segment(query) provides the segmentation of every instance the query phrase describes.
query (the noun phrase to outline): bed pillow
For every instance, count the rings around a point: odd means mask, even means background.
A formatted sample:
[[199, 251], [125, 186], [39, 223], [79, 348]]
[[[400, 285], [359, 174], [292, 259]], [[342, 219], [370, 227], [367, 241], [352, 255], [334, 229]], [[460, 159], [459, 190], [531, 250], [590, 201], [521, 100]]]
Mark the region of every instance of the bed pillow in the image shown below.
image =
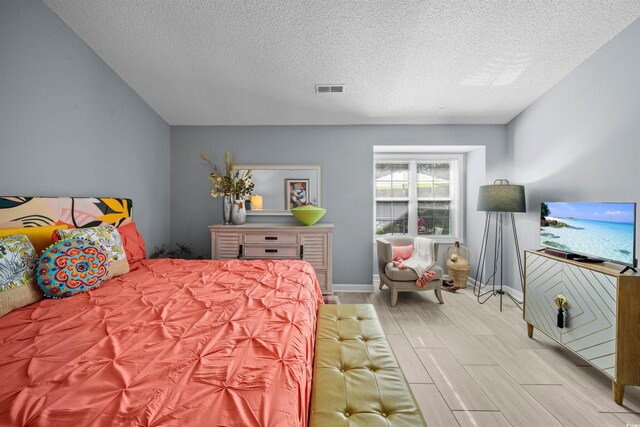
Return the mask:
[[65, 224], [58, 224], [60, 225], [37, 227], [14, 228], [4, 229], [0, 229], [0, 237], [22, 234], [26, 236], [31, 242], [37, 253], [40, 254], [49, 246], [53, 243], [52, 235], [56, 229], [65, 229], [69, 226]]
[[118, 231], [121, 237], [123, 244], [127, 260], [130, 263], [137, 261], [147, 259], [145, 243], [134, 222], [131, 223], [118, 227]]
[[45, 250], [40, 258], [37, 269], [37, 284], [46, 298], [63, 298], [68, 297], [97, 288], [106, 278], [108, 273], [109, 261], [106, 250], [93, 241], [82, 239], [60, 240]]
[[41, 296], [34, 286], [35, 270], [37, 259], [37, 254], [32, 244], [26, 236], [22, 234], [0, 237], [0, 317], [14, 310], [36, 302], [41, 299]]
[[394, 246], [392, 247], [393, 253], [393, 260], [398, 260], [396, 259], [400, 258], [403, 260], [410, 258], [412, 254], [414, 249], [414, 244], [409, 244], [411, 245], [401, 246]]
[[109, 270], [106, 279], [114, 278], [129, 272], [129, 267], [120, 235], [114, 226], [109, 225], [96, 227], [69, 229], [67, 230], [61, 229], [55, 231], [61, 240], [72, 239], [82, 239], [91, 241], [103, 248], [109, 260]]

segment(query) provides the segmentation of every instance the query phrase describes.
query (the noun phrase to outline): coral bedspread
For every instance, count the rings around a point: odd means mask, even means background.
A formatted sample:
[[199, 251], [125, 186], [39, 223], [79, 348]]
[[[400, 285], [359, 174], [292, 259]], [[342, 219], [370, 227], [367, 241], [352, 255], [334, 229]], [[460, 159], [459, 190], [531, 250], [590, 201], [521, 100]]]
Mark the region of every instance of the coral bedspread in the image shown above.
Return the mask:
[[0, 423], [15, 425], [71, 425], [290, 426], [307, 425], [317, 310], [323, 299], [313, 268], [304, 261], [214, 261], [148, 260], [135, 264], [132, 272], [108, 281], [94, 291], [62, 300], [45, 300], [11, 313], [0, 319]]

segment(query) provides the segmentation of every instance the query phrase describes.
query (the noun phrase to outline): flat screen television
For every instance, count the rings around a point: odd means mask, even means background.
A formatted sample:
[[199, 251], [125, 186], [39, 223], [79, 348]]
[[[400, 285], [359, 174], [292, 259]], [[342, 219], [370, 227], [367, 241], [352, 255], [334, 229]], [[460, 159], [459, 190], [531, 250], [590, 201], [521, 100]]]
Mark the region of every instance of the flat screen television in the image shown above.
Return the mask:
[[636, 203], [590, 203], [549, 202], [541, 204], [540, 235], [541, 243], [544, 247], [597, 260], [608, 261], [632, 267], [637, 265], [635, 249], [636, 223]]

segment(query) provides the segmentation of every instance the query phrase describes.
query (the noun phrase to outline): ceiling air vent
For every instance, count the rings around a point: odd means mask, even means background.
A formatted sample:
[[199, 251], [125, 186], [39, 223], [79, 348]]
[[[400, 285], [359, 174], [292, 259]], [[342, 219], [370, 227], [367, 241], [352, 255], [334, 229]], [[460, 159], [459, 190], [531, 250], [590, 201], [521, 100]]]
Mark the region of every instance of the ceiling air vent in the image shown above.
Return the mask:
[[318, 93], [343, 93], [345, 85], [343, 84], [319, 84], [315, 86], [315, 92]]

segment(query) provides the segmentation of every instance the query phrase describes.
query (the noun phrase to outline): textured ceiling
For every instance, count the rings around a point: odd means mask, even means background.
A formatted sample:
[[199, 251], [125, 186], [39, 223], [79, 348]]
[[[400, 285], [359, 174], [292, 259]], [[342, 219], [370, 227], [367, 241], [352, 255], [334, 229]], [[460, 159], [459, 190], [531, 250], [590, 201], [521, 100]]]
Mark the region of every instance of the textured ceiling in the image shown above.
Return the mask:
[[[171, 125], [343, 124], [506, 123], [597, 50], [640, 16], [640, 0], [507, 0], [371, 1], [227, 0], [215, 1], [199, 0], [44, 0], [76, 33]], [[344, 94], [314, 94], [315, 84], [345, 83]]]

